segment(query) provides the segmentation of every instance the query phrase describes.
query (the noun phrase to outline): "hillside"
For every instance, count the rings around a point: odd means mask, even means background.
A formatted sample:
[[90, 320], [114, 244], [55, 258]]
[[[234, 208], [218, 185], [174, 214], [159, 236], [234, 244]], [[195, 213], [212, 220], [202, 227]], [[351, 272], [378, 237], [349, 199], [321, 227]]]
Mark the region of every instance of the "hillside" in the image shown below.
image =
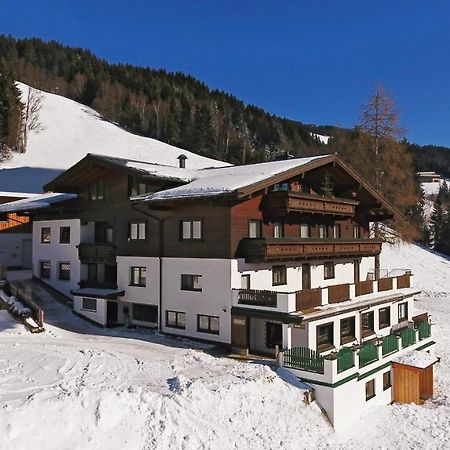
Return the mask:
[[102, 330], [74, 316], [59, 303], [49, 312], [47, 331], [40, 335], [32, 335], [10, 318], [4, 311], [0, 311], [0, 370], [3, 375], [0, 391], [0, 432], [2, 436], [2, 449], [18, 449], [33, 444], [33, 448], [49, 450], [123, 448], [143, 449], [196, 448], [376, 449], [383, 448], [433, 449], [450, 447], [450, 401], [448, 394], [450, 387], [450, 260], [413, 245], [385, 246], [382, 255], [382, 267], [413, 269], [415, 285], [425, 291], [417, 297], [419, 306], [431, 311], [433, 325], [432, 333], [437, 343], [436, 354], [442, 358], [435, 368], [435, 397], [423, 405], [390, 405], [371, 408], [347, 428], [335, 433], [316, 405], [306, 406], [302, 400], [302, 390], [285, 382], [265, 365], [236, 362], [203, 353], [209, 348], [184, 340], [175, 340], [148, 332], [119, 329]]
[[[13, 153], [13, 157], [0, 166], [0, 191], [33, 192], [41, 192], [43, 185], [54, 177], [80, 160], [89, 152], [174, 166], [178, 165], [177, 157], [182, 153], [187, 156], [186, 168], [219, 167], [227, 164], [163, 143], [157, 140], [136, 135], [126, 131], [120, 127], [105, 120], [94, 110], [74, 101], [58, 95], [39, 91], [41, 95], [41, 109], [39, 113], [41, 129], [29, 131], [27, 149], [25, 153]], [[27, 96], [28, 85], [18, 83], [23, 98]]]
[[94, 109], [108, 119], [135, 133], [154, 138], [214, 158], [236, 163], [265, 161], [269, 156], [284, 152], [299, 156], [321, 153], [322, 144], [309, 133], [316, 127], [275, 116], [253, 105], [246, 105], [234, 96], [222, 91], [209, 89], [205, 84], [188, 75], [123, 64], [111, 64], [97, 57], [87, 50], [65, 46], [53, 41], [45, 42], [39, 39], [18, 39], [0, 35], [0, 59], [8, 69], [14, 72], [17, 79], [32, 86], [68, 97]]

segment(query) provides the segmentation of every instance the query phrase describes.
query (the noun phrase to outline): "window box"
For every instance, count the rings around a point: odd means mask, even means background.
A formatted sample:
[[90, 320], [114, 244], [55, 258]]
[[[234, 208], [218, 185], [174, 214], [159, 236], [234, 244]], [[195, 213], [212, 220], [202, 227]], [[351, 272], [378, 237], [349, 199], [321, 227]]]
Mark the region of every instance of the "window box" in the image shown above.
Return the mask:
[[202, 291], [202, 276], [198, 275], [182, 274], [181, 277], [181, 290], [195, 291], [200, 292]]
[[172, 311], [166, 311], [166, 326], [171, 328], [184, 329], [185, 329], [186, 315], [184, 312]]
[[200, 332], [218, 335], [220, 331], [220, 318], [216, 316], [201, 315], [197, 315], [198, 320], [198, 324], [197, 331]]

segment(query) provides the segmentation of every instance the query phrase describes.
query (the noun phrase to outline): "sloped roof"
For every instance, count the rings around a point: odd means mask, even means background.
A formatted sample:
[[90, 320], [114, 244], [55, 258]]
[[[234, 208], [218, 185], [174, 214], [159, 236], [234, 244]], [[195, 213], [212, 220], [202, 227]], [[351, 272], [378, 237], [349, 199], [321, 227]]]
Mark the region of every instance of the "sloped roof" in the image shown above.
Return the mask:
[[247, 165], [218, 168], [204, 169], [199, 169], [193, 173], [194, 179], [185, 185], [166, 190], [140, 196], [134, 200], [147, 201], [175, 200], [179, 199], [206, 197], [224, 195], [237, 192], [242, 189], [273, 178], [282, 174], [288, 176], [289, 172], [296, 169], [310, 167], [312, 162], [323, 161], [329, 159], [331, 155], [321, 155], [312, 157], [300, 158]]
[[24, 212], [41, 209], [48, 208], [53, 205], [64, 201], [76, 198], [78, 194], [66, 193], [46, 193], [44, 194], [39, 194], [32, 197], [6, 203], [0, 205], [0, 213], [17, 212]]

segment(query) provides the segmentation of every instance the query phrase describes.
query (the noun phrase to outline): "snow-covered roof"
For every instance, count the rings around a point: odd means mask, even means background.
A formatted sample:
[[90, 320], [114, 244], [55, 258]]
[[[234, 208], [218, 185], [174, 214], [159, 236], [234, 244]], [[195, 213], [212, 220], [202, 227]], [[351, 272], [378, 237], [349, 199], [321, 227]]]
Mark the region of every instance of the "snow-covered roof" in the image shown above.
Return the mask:
[[114, 289], [92, 288], [79, 288], [81, 289], [71, 290], [71, 294], [75, 296], [83, 296], [95, 298], [116, 298], [125, 294], [123, 290]]
[[19, 200], [12, 202], [5, 203], [0, 205], [0, 213], [15, 212], [21, 212], [47, 208], [53, 204], [76, 198], [78, 194], [68, 193], [47, 193], [45, 194], [37, 194], [32, 197]]
[[0, 191], [0, 197], [11, 198], [28, 198], [36, 196], [37, 195], [39, 194], [34, 193], [13, 192], [8, 191]]
[[392, 361], [400, 364], [409, 366], [423, 369], [437, 362], [439, 360], [434, 356], [424, 351], [412, 350], [405, 353], [395, 356]]
[[155, 201], [216, 196], [232, 193], [237, 191], [243, 188], [303, 166], [314, 161], [331, 156], [329, 155], [322, 155], [311, 157], [301, 158], [239, 166], [231, 166], [218, 168], [200, 169], [192, 173], [193, 180], [182, 186], [137, 197], [133, 199], [143, 201]]

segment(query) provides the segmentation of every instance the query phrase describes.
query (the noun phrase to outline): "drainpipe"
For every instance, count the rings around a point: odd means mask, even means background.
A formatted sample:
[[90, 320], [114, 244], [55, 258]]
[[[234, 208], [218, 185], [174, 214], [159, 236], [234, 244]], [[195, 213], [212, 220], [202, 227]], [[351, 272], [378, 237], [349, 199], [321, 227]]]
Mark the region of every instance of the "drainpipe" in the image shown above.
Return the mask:
[[149, 217], [158, 222], [159, 236], [159, 255], [158, 259], [159, 265], [159, 306], [158, 317], [159, 321], [158, 326], [158, 330], [161, 331], [162, 329], [162, 279], [163, 281], [162, 272], [162, 260], [164, 249], [163, 238], [164, 240], [164, 230], [163, 223], [165, 219], [162, 219], [154, 215], [147, 212], [143, 211], [131, 204], [131, 209], [132, 209], [140, 213]]

